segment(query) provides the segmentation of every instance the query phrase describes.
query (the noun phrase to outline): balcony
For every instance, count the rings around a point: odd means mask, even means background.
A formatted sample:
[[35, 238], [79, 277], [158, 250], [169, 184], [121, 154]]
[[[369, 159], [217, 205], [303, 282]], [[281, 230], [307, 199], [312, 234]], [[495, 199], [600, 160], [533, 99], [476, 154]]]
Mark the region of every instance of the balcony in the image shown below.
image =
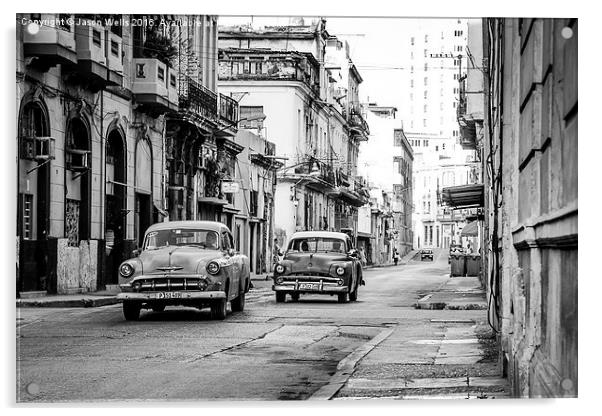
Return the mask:
[[356, 136], [360, 141], [367, 141], [370, 133], [368, 124], [364, 119], [359, 108], [360, 107], [352, 107], [349, 115], [348, 120], [349, 126], [351, 130]]
[[239, 120], [239, 111], [238, 102], [230, 97], [227, 96], [220, 93], [219, 96], [219, 111], [220, 121], [224, 123], [228, 126], [229, 125], [235, 126]]
[[316, 94], [320, 94], [319, 73], [319, 65], [311, 53], [305, 53], [267, 50], [263, 49], [242, 49], [231, 48], [220, 50], [219, 59], [219, 81], [238, 81], [242, 80], [265, 81], [301, 81]]
[[[39, 31], [34, 34], [25, 29], [23, 32], [23, 49], [25, 57], [33, 57], [37, 58], [36, 64], [46, 70], [53, 66], [60, 64], [64, 65], [77, 63], [75, 29], [73, 25], [61, 24], [57, 24], [73, 16], [69, 15], [41, 14], [40, 18], [43, 24], [39, 24]], [[52, 25], [44, 22], [52, 22]]]
[[[77, 58], [77, 69], [72, 72], [73, 76], [88, 84], [93, 89], [101, 89], [108, 85], [108, 71], [106, 55], [106, 32], [102, 27], [86, 25], [77, 25], [75, 29], [76, 50]], [[114, 81], [113, 85], [118, 85]]]
[[135, 95], [136, 102], [142, 106], [142, 111], [146, 110], [153, 114], [158, 114], [170, 111], [177, 111], [178, 105], [176, 100], [177, 94], [177, 87], [168, 79], [169, 75], [168, 67], [156, 58], [134, 58], [134, 76], [132, 86], [132, 90]]
[[189, 112], [196, 118], [200, 118], [206, 121], [211, 121], [215, 123], [218, 121], [218, 103], [217, 94], [202, 85], [190, 77], [184, 75], [180, 75], [178, 91], [180, 112]]

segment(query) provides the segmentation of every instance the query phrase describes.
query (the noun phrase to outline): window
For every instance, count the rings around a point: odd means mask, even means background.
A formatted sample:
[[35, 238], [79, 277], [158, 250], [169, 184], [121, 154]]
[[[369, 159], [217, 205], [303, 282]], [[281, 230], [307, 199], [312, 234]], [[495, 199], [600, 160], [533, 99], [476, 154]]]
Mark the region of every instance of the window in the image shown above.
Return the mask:
[[113, 40], [112, 39], [110, 43], [111, 45], [111, 54], [117, 57], [119, 57], [119, 45], [117, 41]]
[[425, 35], [425, 37], [424, 42], [427, 43], [428, 43], [428, 35]]
[[415, 41], [415, 38], [413, 37], [411, 37], [411, 45], [414, 45]]
[[423, 145], [424, 147], [428, 147], [428, 140], [424, 139], [423, 141]]
[[423, 111], [426, 113], [427, 111], [427, 106], [425, 103]]
[[428, 71], [428, 63], [425, 63], [424, 67], [424, 71]]
[[161, 66], [158, 66], [157, 69], [157, 76], [159, 80], [164, 81], [165, 81], [165, 68]]
[[427, 57], [427, 49], [424, 49], [424, 57]]
[[412, 78], [410, 81], [410, 85], [413, 89], [414, 85], [414, 81]]
[[32, 222], [33, 218], [32, 214], [33, 204], [33, 195], [29, 194], [21, 194], [20, 205], [20, 210], [22, 222], [20, 235], [25, 239], [28, 240], [32, 238]]
[[92, 41], [95, 46], [100, 47], [101, 45], [101, 35], [100, 31], [93, 29], [92, 32]]
[[425, 119], [423, 119], [423, 127], [427, 127], [427, 120]]
[[411, 73], [415, 72], [414, 71], [414, 67], [413, 64], [410, 68]]
[[445, 150], [445, 143], [443, 143], [442, 146], [442, 150]]
[[170, 74], [170, 84], [172, 87], [176, 87], [176, 78], [175, 74]]
[[435, 146], [435, 151], [438, 152], [439, 148], [438, 146]]
[[428, 85], [428, 77], [425, 77], [424, 80], [424, 84], [425, 86]]

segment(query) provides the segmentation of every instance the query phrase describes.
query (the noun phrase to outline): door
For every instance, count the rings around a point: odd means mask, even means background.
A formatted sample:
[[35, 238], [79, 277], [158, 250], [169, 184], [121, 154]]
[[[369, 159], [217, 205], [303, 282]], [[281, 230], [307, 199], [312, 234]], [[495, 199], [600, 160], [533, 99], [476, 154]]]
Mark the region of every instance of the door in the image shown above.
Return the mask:
[[239, 292], [240, 282], [241, 268], [240, 255], [236, 254], [230, 256], [227, 254], [229, 250], [233, 249], [233, 239], [230, 233], [226, 231], [222, 231], [221, 238], [221, 250], [228, 259], [225, 267], [226, 275], [229, 280], [229, 289], [227, 294], [228, 300], [237, 297]]
[[135, 200], [135, 229], [137, 240], [138, 247], [142, 247], [145, 232], [151, 224], [151, 214], [152, 216], [151, 208], [150, 195], [140, 193], [136, 193]]

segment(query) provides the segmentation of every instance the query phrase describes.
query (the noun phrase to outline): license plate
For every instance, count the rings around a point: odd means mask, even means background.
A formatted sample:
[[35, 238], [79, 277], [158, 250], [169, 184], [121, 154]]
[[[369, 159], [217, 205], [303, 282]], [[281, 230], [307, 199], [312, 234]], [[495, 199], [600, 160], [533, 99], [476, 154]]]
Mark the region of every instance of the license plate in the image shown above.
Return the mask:
[[178, 292], [160, 292], [156, 294], [156, 298], [159, 299], [171, 299], [182, 298], [182, 293]]
[[302, 290], [319, 290], [319, 284], [311, 283], [300, 283], [299, 285], [299, 289]]

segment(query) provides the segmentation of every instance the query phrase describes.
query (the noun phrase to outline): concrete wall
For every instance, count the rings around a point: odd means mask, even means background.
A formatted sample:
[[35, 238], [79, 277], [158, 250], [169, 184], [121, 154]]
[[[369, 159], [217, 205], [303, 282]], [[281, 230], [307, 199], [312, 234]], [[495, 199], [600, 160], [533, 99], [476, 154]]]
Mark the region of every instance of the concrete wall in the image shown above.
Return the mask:
[[[503, 116], [503, 124], [497, 123], [493, 130], [493, 147], [502, 146], [494, 158], [496, 171], [502, 166], [500, 196], [489, 188], [497, 184], [490, 175], [485, 175], [488, 213], [493, 214], [496, 198], [503, 202], [497, 217], [487, 215], [488, 273], [496, 268], [494, 231], [497, 225], [500, 248], [500, 276], [487, 288], [498, 294], [500, 309], [501, 345], [504, 367], [516, 395], [526, 397], [572, 397], [577, 395], [577, 187], [577, 20], [563, 19], [505, 19], [501, 32], [497, 31], [500, 20], [484, 21], [495, 26], [494, 38], [486, 40], [499, 58], [491, 73], [493, 85], [498, 77], [502, 77], [504, 89], [494, 88], [492, 110], [503, 100], [501, 112], [492, 112], [492, 124]], [[572, 36], [567, 39], [561, 35], [566, 28], [571, 28]], [[485, 156], [492, 150], [486, 135]]]

